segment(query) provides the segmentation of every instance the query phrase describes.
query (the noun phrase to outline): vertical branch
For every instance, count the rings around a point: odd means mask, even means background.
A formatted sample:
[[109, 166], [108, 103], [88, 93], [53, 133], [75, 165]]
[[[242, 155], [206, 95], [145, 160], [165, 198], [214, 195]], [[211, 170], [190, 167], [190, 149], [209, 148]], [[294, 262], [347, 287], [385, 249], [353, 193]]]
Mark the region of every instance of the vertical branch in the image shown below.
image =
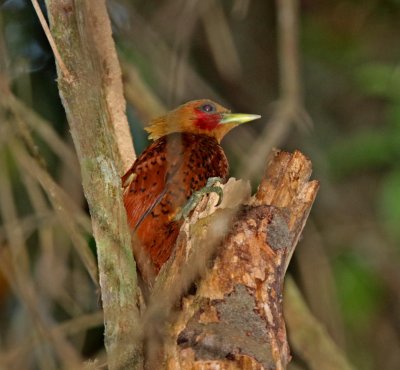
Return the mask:
[[59, 70], [59, 90], [66, 112], [80, 163], [84, 190], [90, 210], [98, 254], [99, 273], [105, 322], [105, 341], [108, 357], [108, 368], [113, 369], [142, 368], [142, 353], [138, 338], [139, 327], [138, 292], [136, 270], [131, 250], [131, 239], [122, 198], [120, 176], [134, 157], [131, 140], [125, 115], [125, 103], [122, 92], [121, 74], [111, 33], [111, 27], [104, 1], [61, 1], [47, 0], [46, 3], [51, 24], [51, 31], [61, 57], [72, 76], [72, 80], [66, 79]]
[[243, 178], [251, 178], [262, 170], [266, 157], [273, 147], [279, 145], [285, 138], [294, 124], [299, 124], [304, 126], [311, 125], [311, 121], [304, 109], [302, 104], [301, 87], [301, 82], [299, 70], [299, 50], [298, 46], [299, 22], [299, 13], [298, 0], [276, 0], [278, 42], [277, 47], [280, 80], [279, 78], [279, 98], [271, 118], [262, 133], [252, 146], [250, 151], [238, 171]]
[[299, 70], [298, 32], [299, 25], [298, 22], [298, 0], [277, 0], [276, 3], [277, 8], [278, 38], [278, 54], [280, 81], [280, 93], [282, 99], [287, 99], [296, 104], [300, 103], [301, 97], [301, 92]]

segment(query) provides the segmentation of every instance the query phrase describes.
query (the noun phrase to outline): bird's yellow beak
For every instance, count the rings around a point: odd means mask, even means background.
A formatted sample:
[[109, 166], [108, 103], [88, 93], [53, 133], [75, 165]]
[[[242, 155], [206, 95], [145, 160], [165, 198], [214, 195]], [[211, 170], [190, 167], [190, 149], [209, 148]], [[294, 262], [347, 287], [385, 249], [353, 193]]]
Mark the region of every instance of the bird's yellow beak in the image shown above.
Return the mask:
[[235, 124], [240, 124], [251, 121], [261, 118], [261, 116], [260, 115], [252, 114], [232, 113], [223, 113], [222, 115], [222, 119], [220, 120], [220, 124], [226, 124], [230, 123]]

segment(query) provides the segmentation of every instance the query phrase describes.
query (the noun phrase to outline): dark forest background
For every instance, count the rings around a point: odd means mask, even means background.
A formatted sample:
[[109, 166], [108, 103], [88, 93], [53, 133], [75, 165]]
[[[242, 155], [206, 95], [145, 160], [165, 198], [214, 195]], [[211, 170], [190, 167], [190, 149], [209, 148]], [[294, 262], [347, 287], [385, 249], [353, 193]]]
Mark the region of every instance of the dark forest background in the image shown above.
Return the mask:
[[[311, 158], [314, 167], [313, 178], [320, 180], [321, 186], [302, 239], [297, 248], [290, 268], [312, 311], [356, 368], [365, 370], [380, 369], [400, 369], [400, 20], [400, 0], [300, 1], [298, 13], [300, 70], [303, 113], [299, 111], [299, 117], [268, 126], [282, 98], [281, 79], [282, 62], [279, 58], [276, 7], [273, 1], [249, 0], [217, 1], [145, 1], [111, 0], [108, 6], [124, 76], [127, 110], [137, 154], [148, 144], [143, 128], [151, 117], [186, 101], [197, 98], [212, 98], [236, 112], [261, 114], [263, 119], [245, 125], [230, 133], [223, 143], [231, 165], [231, 176], [249, 178], [255, 190], [265, 164], [265, 152], [273, 146], [290, 151], [298, 149]], [[30, 1], [9, 0], [0, 2], [0, 181], [0, 368], [51, 368], [54, 363], [51, 346], [42, 336], [43, 326], [70, 325], [57, 344], [86, 358], [103, 357], [101, 318], [98, 313], [97, 294], [72, 244], [70, 235], [36, 181], [28, 175], [17, 149], [22, 140], [45, 162], [48, 172], [75, 202], [85, 209], [78, 168], [63, 107], [58, 94], [55, 65], [51, 50]], [[33, 281], [37, 289], [23, 293], [13, 286], [15, 254], [7, 252], [17, 247], [11, 240], [19, 240], [26, 279]], [[308, 365], [295, 352], [293, 368], [308, 369]], [[80, 234], [95, 253], [94, 243], [88, 232], [81, 230]], [[44, 323], [37, 324], [32, 304], [43, 314]], [[33, 137], [20, 136], [18, 129], [27, 126]], [[5, 99], [6, 84], [12, 90], [14, 100]]]

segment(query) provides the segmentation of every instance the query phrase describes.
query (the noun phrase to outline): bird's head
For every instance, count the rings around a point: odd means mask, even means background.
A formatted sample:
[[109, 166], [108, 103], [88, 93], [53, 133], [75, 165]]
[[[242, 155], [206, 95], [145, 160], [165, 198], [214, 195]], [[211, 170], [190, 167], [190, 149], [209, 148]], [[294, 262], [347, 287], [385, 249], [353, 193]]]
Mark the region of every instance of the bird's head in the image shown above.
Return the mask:
[[240, 124], [260, 118], [261, 116], [253, 114], [248, 114], [232, 113], [227, 109], [216, 103], [208, 99], [201, 99], [188, 102], [160, 117], [153, 120], [145, 130], [150, 133], [149, 138], [155, 140], [163, 136], [176, 132], [181, 132], [197, 134], [204, 134], [216, 138], [218, 142], [233, 128]]

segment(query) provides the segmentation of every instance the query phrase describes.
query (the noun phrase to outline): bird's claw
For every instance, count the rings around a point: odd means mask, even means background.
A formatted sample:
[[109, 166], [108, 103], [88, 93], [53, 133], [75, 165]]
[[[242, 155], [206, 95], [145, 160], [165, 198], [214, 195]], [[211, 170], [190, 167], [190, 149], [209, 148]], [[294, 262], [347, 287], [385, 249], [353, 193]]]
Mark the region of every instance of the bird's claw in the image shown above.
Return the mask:
[[218, 201], [216, 205], [217, 206], [218, 206], [222, 203], [223, 197], [223, 192], [221, 187], [217, 186], [213, 186], [208, 188], [206, 193], [211, 193], [213, 192], [217, 194], [219, 198], [218, 197]]
[[174, 218], [174, 221], [179, 221], [182, 219], [186, 219], [192, 210], [196, 207], [203, 195], [212, 193], [216, 193], [219, 197], [218, 201], [216, 206], [218, 206], [222, 203], [223, 197], [223, 192], [221, 187], [214, 185], [217, 183], [222, 181], [222, 179], [218, 177], [212, 177], [207, 180], [206, 186], [199, 190], [193, 193], [183, 208], [181, 208]]
[[219, 197], [218, 201], [216, 205], [217, 206], [218, 206], [222, 203], [223, 197], [223, 192], [221, 187], [216, 185], [219, 181], [220, 183], [224, 180], [223, 179], [219, 177], [212, 177], [207, 180], [206, 187], [200, 190], [201, 192], [203, 189], [203, 193], [212, 193], [212, 192], [216, 193]]
[[[219, 177], [212, 177], [208, 178], [205, 188], [206, 188], [214, 186], [216, 183], [224, 181], [223, 180], [223, 179]], [[202, 189], [200, 189], [200, 191], [204, 189], [204, 188]]]

